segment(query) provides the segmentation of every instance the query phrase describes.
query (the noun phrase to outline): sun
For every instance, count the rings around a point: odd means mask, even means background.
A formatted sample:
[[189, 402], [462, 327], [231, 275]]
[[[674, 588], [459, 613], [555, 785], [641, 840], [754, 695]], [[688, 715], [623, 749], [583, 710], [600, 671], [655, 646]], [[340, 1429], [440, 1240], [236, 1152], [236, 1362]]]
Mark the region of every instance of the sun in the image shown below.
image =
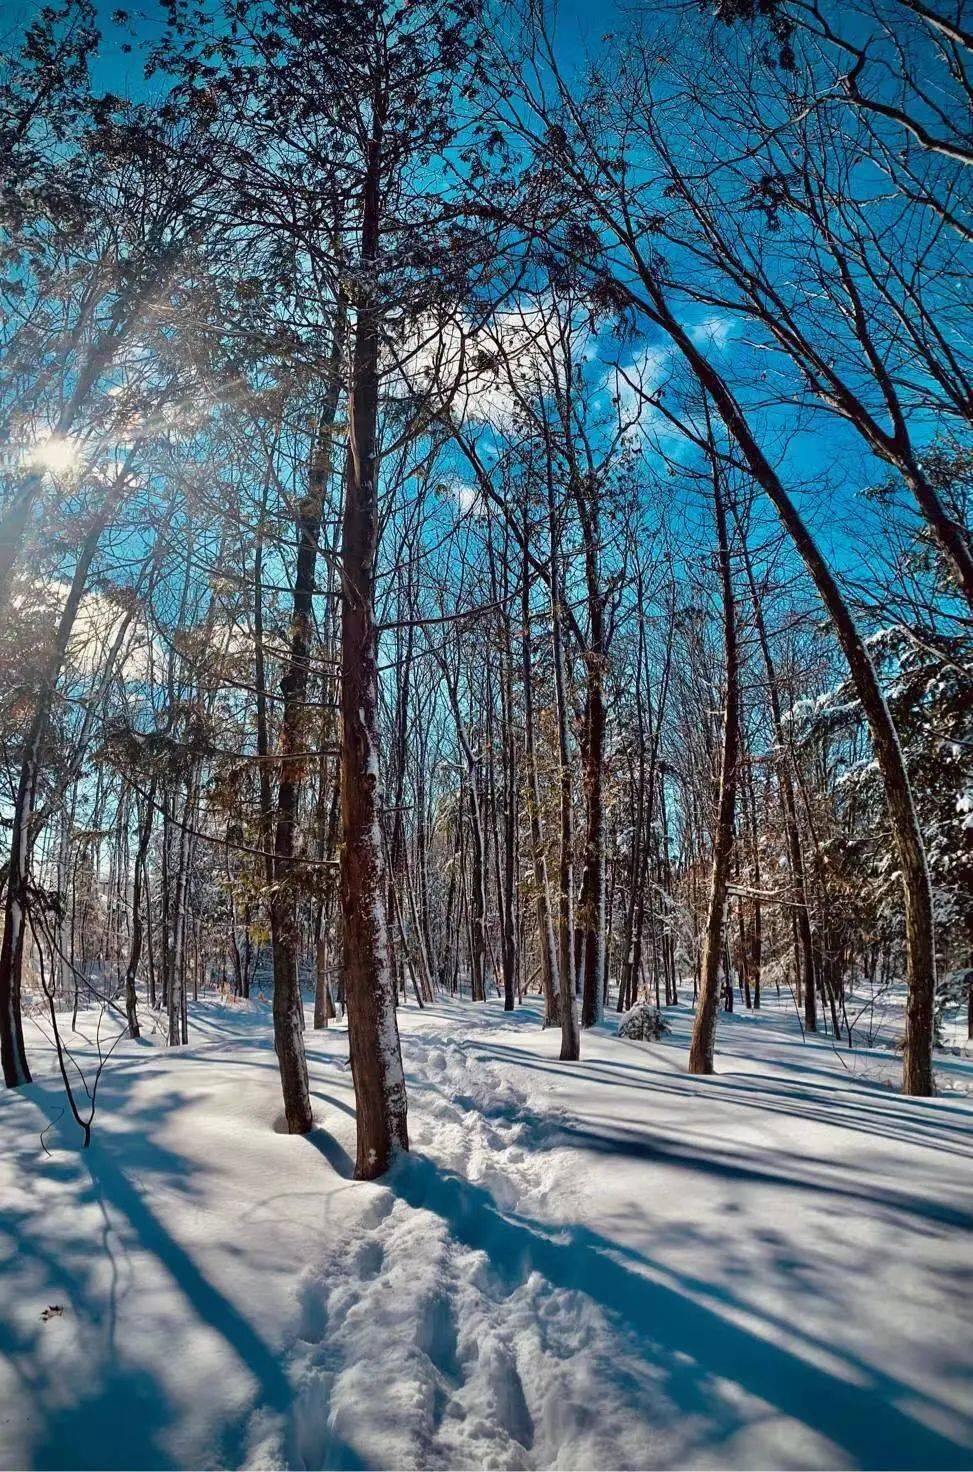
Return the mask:
[[79, 460], [80, 446], [78, 441], [69, 437], [52, 436], [35, 444], [31, 453], [31, 462], [34, 467], [61, 475], [69, 472], [75, 468]]

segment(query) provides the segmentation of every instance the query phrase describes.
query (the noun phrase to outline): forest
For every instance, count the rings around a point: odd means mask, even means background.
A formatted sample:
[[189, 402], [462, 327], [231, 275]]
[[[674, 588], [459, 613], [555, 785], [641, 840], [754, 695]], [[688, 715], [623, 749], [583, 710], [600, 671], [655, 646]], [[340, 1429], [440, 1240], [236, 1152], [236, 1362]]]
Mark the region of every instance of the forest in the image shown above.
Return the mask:
[[2, 1468], [973, 1467], [970, 1236], [973, 1225], [973, 20], [963, 0], [162, 0], [111, 11], [102, 0], [19, 0], [4, 10], [0, 113], [0, 1236], [0, 1464]]

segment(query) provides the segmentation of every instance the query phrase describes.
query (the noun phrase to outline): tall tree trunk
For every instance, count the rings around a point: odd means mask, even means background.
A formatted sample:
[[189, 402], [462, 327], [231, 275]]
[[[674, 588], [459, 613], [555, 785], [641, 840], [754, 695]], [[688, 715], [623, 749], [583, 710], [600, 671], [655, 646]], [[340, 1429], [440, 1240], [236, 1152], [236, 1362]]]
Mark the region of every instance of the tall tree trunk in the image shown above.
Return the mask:
[[277, 800], [270, 921], [274, 980], [273, 1003], [274, 1034], [288, 1133], [306, 1133], [313, 1125], [303, 1034], [303, 1005], [299, 976], [300, 935], [297, 921], [296, 884], [300, 867], [294, 856], [299, 805], [306, 766], [306, 712], [316, 570], [323, 508], [332, 469], [334, 429], [339, 398], [344, 341], [345, 305], [339, 298], [328, 363], [328, 380], [312, 454], [307, 494], [298, 508], [298, 554], [294, 585], [288, 664], [280, 685], [283, 703], [279, 740], [280, 778]]
[[254, 602], [253, 611], [255, 678], [255, 732], [258, 763], [259, 805], [260, 820], [259, 827], [264, 879], [268, 895], [272, 893], [274, 876], [273, 857], [274, 830], [269, 727], [267, 707], [266, 663], [264, 645], [263, 612], [263, 562], [264, 520], [266, 516], [270, 477], [264, 482], [260, 510], [260, 521], [256, 539], [254, 557]]
[[713, 840], [713, 853], [708, 913], [702, 954], [699, 997], [689, 1053], [689, 1072], [696, 1074], [713, 1074], [716, 1021], [719, 1000], [719, 970], [724, 948], [724, 925], [732, 847], [739, 739], [739, 681], [736, 624], [725, 509], [718, 471], [714, 469], [714, 504], [717, 529], [724, 626], [726, 677], [726, 697], [718, 811]]
[[385, 1173], [396, 1149], [408, 1149], [407, 1103], [389, 959], [385, 911], [379, 798], [377, 634], [374, 609], [374, 582], [378, 532], [377, 451], [379, 313], [371, 274], [377, 270], [384, 96], [377, 80], [373, 102], [373, 133], [368, 149], [362, 211], [362, 278], [359, 288], [349, 410], [349, 441], [342, 534], [341, 802], [342, 806], [341, 887], [343, 925], [343, 953], [351, 1063], [357, 1103], [357, 1177], [371, 1179]]
[[512, 717], [512, 680], [508, 629], [505, 634], [503, 686], [504, 742], [503, 781], [504, 810], [503, 815], [503, 846], [502, 969], [505, 1012], [514, 1010], [517, 990], [517, 949], [516, 926], [517, 890], [516, 759], [513, 744]]
[[470, 901], [471, 1000], [481, 1002], [486, 1000], [486, 942], [485, 919], [486, 904], [485, 885], [486, 876], [485, 849], [485, 830], [483, 822], [483, 802], [480, 752], [472, 751], [470, 785], [471, 842]]
[[602, 611], [597, 593], [592, 602], [590, 641], [586, 652], [587, 678], [584, 784], [586, 809], [585, 861], [579, 898], [578, 912], [583, 934], [583, 985], [581, 1025], [588, 1028], [601, 1022], [606, 923], [605, 902], [605, 835], [603, 790], [605, 722], [603, 683]]
[[581, 968], [583, 979], [581, 1025], [589, 1028], [601, 1021], [603, 1009], [602, 996], [606, 935], [605, 880], [604, 757], [605, 731], [604, 686], [605, 646], [604, 611], [599, 579], [599, 548], [600, 528], [597, 485], [578, 496], [578, 507], [583, 529], [585, 572], [588, 612], [588, 641], [584, 652], [586, 675], [586, 700], [583, 766], [583, 783], [586, 813], [585, 856], [578, 910], [583, 935]]
[[760, 1010], [763, 957], [763, 915], [760, 894], [762, 883], [756, 804], [753, 777], [753, 765], [749, 762], [747, 770], [746, 798], [754, 882], [754, 887], [757, 892], [753, 902], [752, 950], [751, 955], [753, 982], [753, 1010]]
[[553, 652], [559, 767], [560, 812], [559, 899], [559, 968], [561, 1040], [560, 1058], [564, 1061], [577, 1061], [580, 1056], [580, 1040], [575, 993], [574, 927], [573, 916], [573, 829], [570, 757], [563, 641], [557, 591], [558, 581], [554, 568], [556, 555], [553, 544], [553, 526], [552, 522], [552, 606]]
[[146, 860], [152, 827], [156, 782], [153, 778], [150, 784], [139, 829], [137, 849], [133, 869], [131, 941], [125, 980], [125, 998], [127, 1022], [130, 1038], [137, 1039], [140, 1035], [137, 1011], [137, 999], [136, 984], [143, 942], [142, 894]]
[[535, 889], [542, 982], [545, 1000], [545, 1026], [558, 1026], [560, 1021], [560, 1009], [558, 965], [547, 864], [540, 818], [540, 795], [536, 747], [532, 663], [530, 643], [530, 583], [525, 562], [522, 568], [521, 595], [521, 652], [523, 687], [525, 756], [532, 857]]
[[187, 997], [186, 990], [187, 942], [187, 898], [194, 847], [192, 830], [196, 820], [202, 767], [196, 762], [187, 781], [187, 789], [179, 830], [177, 867], [172, 912], [171, 966], [168, 995], [168, 1042], [170, 1046], [185, 1045], [188, 1041]]
[[[315, 930], [315, 991], [313, 1025], [315, 1030], [325, 1029], [336, 1014], [329, 981], [330, 951], [329, 941], [331, 932], [335, 895], [335, 884], [331, 872], [324, 870], [322, 880], [323, 892], [317, 906]], [[316, 824], [318, 834], [317, 855], [319, 863], [323, 866], [328, 856], [336, 851], [340, 803], [340, 773], [335, 769], [335, 778], [331, 785], [329, 802], [327, 780], [329, 760], [323, 750], [319, 760], [319, 777]], [[321, 735], [322, 747], [326, 736], [326, 723], [322, 720]]]

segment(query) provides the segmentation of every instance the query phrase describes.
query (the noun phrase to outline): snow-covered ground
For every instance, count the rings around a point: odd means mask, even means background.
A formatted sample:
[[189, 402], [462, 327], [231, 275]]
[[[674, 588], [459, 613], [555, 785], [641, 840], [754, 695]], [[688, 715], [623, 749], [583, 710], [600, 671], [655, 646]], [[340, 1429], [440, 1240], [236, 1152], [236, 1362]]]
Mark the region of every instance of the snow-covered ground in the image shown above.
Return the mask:
[[[718, 1076], [699, 1080], [684, 1073], [690, 1013], [670, 1008], [673, 1034], [655, 1045], [585, 1034], [581, 1064], [558, 1063], [558, 1037], [540, 1029], [532, 1006], [506, 1017], [494, 1002], [401, 1011], [413, 1150], [381, 1184], [353, 1183], [353, 1097], [344, 1029], [306, 1033], [318, 1128], [305, 1139], [280, 1134], [278, 1080], [266, 1007], [198, 1006], [187, 1049], [122, 1042], [102, 1074], [92, 1148], [80, 1152], [47, 1043], [30, 1029], [39, 1082], [0, 1099], [0, 1216], [4, 1262], [0, 1308], [0, 1464], [6, 1468], [222, 1466], [363, 1468], [966, 1467], [973, 1465], [973, 1110], [970, 1057], [939, 1055], [940, 1098], [918, 1102], [893, 1091], [899, 1061], [886, 1051], [836, 1051], [827, 1039], [802, 1042], [793, 1017], [776, 1008], [719, 1018]], [[85, 1013], [71, 1047], [91, 1057], [96, 1017]]]

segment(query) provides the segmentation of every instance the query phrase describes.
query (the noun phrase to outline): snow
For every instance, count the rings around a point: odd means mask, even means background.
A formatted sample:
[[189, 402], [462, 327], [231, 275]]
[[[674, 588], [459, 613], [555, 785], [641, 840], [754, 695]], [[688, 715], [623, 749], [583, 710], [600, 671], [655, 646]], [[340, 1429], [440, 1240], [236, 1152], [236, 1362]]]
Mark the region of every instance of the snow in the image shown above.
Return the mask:
[[[536, 1003], [505, 1015], [496, 1001], [399, 1009], [413, 1148], [380, 1183], [354, 1183], [353, 1091], [343, 1027], [305, 1034], [317, 1128], [306, 1138], [276, 1132], [281, 1110], [269, 1015], [263, 1004], [193, 1006], [187, 1048], [122, 1041], [103, 1071], [91, 1149], [81, 1152], [39, 1020], [27, 1025], [35, 1084], [0, 1098], [0, 1195], [5, 1291], [0, 1309], [0, 1466], [63, 1467], [969, 1467], [973, 1458], [970, 1228], [973, 1223], [973, 1058], [937, 1053], [940, 1098], [909, 1100], [894, 1091], [901, 1060], [888, 1048], [837, 1050], [826, 1037], [802, 1041], [794, 1015], [775, 1005], [771, 987], [765, 1011], [719, 1016], [715, 1078], [686, 1075], [690, 1011], [666, 1008], [672, 1034], [649, 1046], [612, 1035], [617, 1015], [583, 1038], [581, 1063], [559, 1063], [557, 1030], [541, 1031]], [[83, 1013], [71, 1044], [79, 1057], [93, 1057], [97, 1016]]]

